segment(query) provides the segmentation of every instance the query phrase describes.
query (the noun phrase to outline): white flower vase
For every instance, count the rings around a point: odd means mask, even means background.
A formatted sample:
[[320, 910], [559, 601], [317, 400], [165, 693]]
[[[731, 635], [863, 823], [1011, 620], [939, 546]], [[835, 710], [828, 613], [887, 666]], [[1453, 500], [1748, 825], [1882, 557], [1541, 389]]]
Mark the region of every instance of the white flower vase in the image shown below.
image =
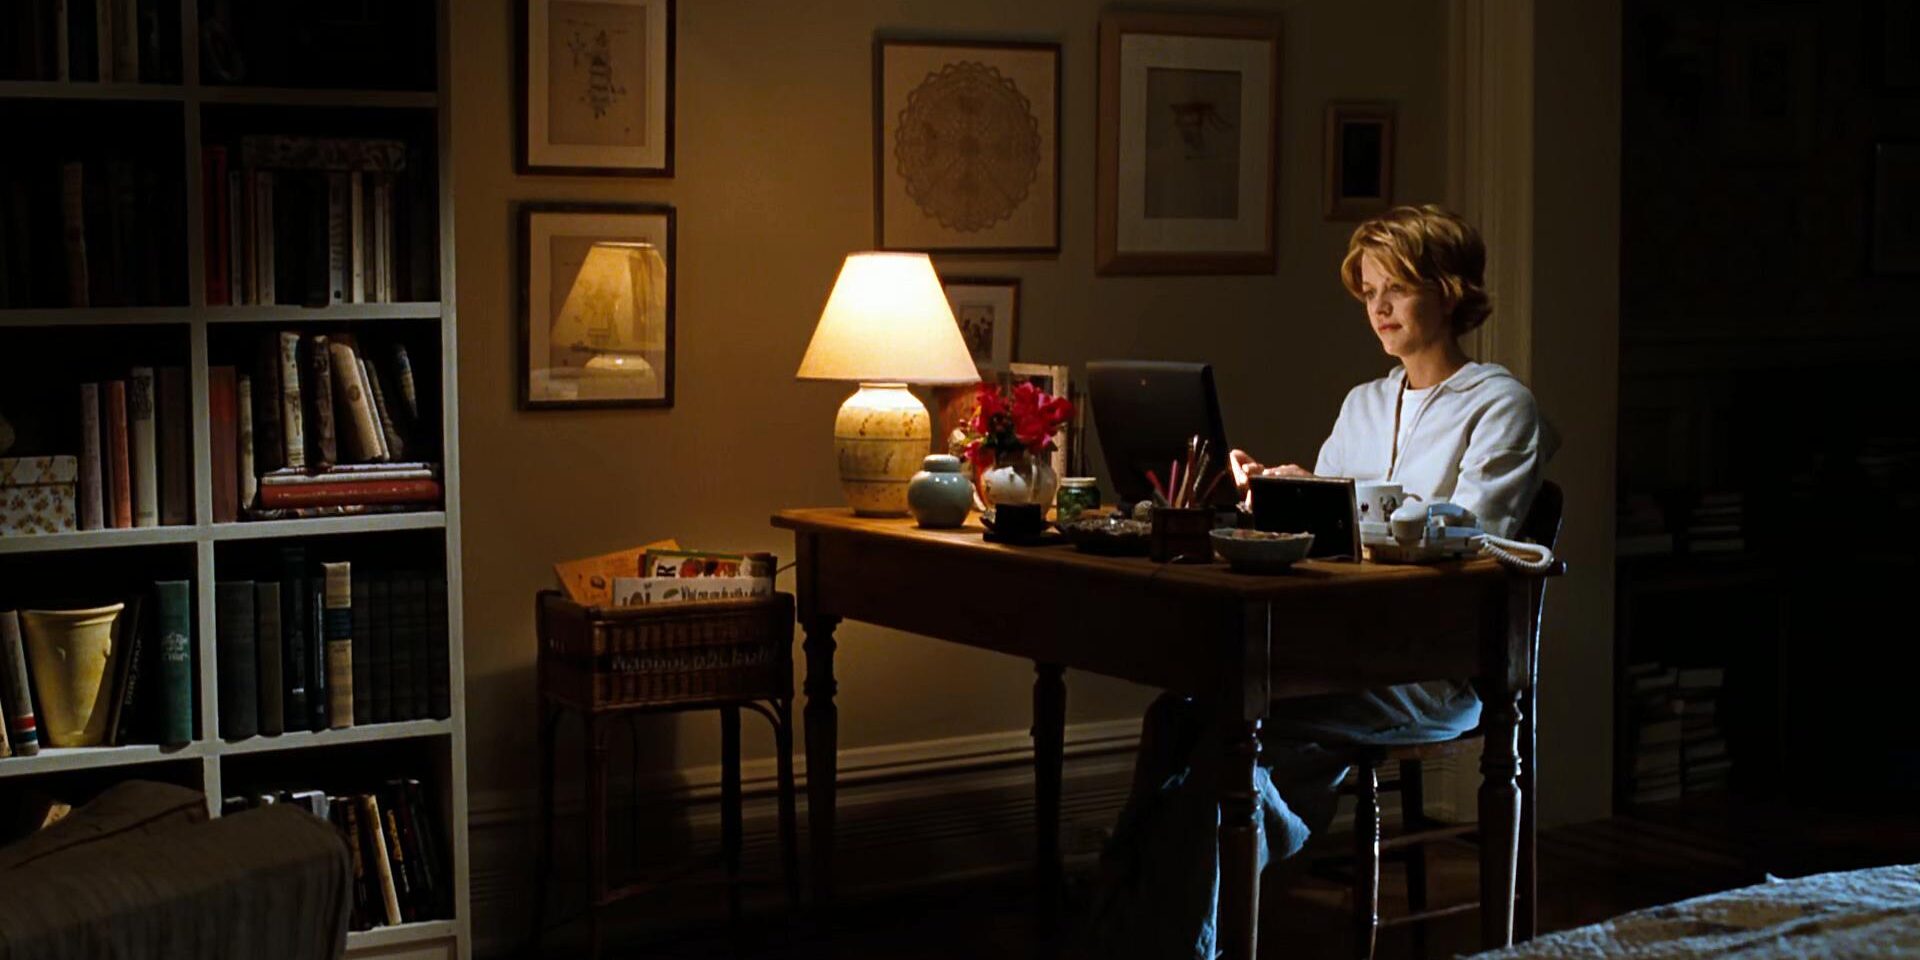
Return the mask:
[[986, 501], [989, 506], [1005, 503], [1035, 503], [1044, 506], [1052, 503], [1057, 492], [1058, 478], [1046, 457], [1024, 454], [1005, 459], [997, 459], [995, 465], [984, 473], [982, 480]]

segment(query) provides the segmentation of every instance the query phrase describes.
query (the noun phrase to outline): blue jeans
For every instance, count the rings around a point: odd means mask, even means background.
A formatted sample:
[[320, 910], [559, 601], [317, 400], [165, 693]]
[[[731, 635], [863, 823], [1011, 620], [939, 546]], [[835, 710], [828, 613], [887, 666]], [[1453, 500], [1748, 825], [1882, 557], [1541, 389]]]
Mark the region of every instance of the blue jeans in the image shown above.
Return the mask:
[[[1217, 784], [1222, 738], [1210, 705], [1164, 694], [1145, 715], [1131, 793], [1101, 860], [1090, 922], [1095, 955], [1116, 958], [1212, 960], [1215, 955], [1215, 914], [1219, 884]], [[1466, 682], [1441, 681], [1276, 702], [1262, 733], [1262, 752], [1253, 778], [1262, 811], [1259, 867], [1294, 855], [1333, 818], [1338, 786], [1351, 766], [1355, 748], [1435, 742], [1454, 738], [1478, 724], [1481, 703]]]

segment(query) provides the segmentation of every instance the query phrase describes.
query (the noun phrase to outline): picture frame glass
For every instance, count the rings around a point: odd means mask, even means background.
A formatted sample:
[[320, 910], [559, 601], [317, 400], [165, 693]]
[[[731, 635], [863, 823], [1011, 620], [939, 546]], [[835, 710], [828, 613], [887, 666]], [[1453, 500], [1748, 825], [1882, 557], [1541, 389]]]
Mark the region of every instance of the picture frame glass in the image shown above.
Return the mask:
[[1266, 39], [1125, 33], [1119, 38], [1117, 143], [1116, 250], [1120, 253], [1266, 253], [1271, 251], [1273, 156], [1271, 134], [1274, 115], [1274, 45]]
[[976, 364], [983, 368], [1004, 368], [1013, 362], [1017, 335], [1018, 285], [1016, 281], [953, 279], [942, 283], [952, 312]]
[[641, 173], [666, 171], [671, 165], [671, 78], [673, 10], [672, 0], [526, 0], [527, 20], [523, 25], [525, 76], [522, 106], [525, 166], [530, 169]]
[[1050, 44], [948, 44], [884, 40], [876, 46], [875, 154], [877, 243], [883, 249], [933, 251], [1053, 251], [1059, 247], [1059, 45]]
[[673, 367], [671, 225], [668, 213], [626, 213], [535, 210], [527, 220], [526, 307], [522, 394], [529, 407], [580, 405], [671, 406]]

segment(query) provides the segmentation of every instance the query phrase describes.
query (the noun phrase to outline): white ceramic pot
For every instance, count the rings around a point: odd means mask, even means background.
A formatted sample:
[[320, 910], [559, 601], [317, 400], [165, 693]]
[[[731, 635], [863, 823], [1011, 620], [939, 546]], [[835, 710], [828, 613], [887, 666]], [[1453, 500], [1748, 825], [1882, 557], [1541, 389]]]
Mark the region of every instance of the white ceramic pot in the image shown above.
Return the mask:
[[1043, 456], [1029, 454], [998, 462], [983, 475], [983, 484], [987, 501], [991, 505], [1003, 503], [1037, 503], [1044, 506], [1053, 503], [1058, 485], [1058, 478], [1047, 459]]

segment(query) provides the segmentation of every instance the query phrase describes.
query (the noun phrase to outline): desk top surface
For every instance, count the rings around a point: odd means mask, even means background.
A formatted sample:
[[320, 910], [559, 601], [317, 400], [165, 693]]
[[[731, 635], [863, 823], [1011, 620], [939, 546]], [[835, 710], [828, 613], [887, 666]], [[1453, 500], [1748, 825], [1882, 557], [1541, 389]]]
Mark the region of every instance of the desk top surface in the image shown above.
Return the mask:
[[1029, 564], [1061, 572], [1076, 571], [1207, 593], [1239, 595], [1250, 599], [1339, 586], [1381, 585], [1409, 581], [1426, 581], [1453, 576], [1477, 578], [1502, 575], [1502, 568], [1492, 559], [1476, 559], [1425, 565], [1384, 564], [1315, 560], [1299, 561], [1283, 574], [1245, 574], [1232, 571], [1223, 561], [1203, 564], [1158, 564], [1144, 557], [1111, 557], [1081, 552], [1070, 545], [1020, 546], [991, 543], [983, 539], [984, 530], [975, 514], [964, 527], [952, 529], [923, 529], [910, 518], [859, 517], [842, 507], [789, 509], [776, 512], [770, 519], [774, 527], [803, 532], [846, 534], [967, 555], [992, 555], [1009, 564]]

